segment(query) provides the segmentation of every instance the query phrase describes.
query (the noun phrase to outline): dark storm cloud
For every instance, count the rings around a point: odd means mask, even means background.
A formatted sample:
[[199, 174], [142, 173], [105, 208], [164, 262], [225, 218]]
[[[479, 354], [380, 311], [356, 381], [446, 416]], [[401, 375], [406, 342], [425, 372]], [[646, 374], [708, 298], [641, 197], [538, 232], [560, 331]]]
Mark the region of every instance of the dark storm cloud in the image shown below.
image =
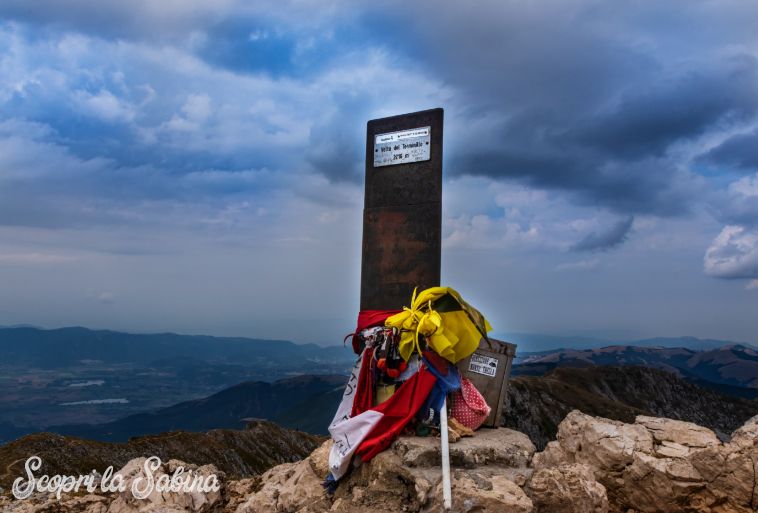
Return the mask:
[[706, 163], [718, 165], [724, 165], [745, 172], [756, 172], [758, 169], [758, 130], [751, 133], [736, 135], [728, 139], [702, 157], [701, 161]]
[[571, 247], [572, 251], [582, 252], [589, 251], [604, 251], [612, 249], [620, 245], [627, 240], [633, 224], [634, 218], [631, 215], [627, 218], [619, 221], [604, 231], [592, 232]]
[[[718, 66], [709, 72], [702, 70], [670, 82], [656, 83], [656, 74], [649, 74], [651, 84], [624, 93], [610, 108], [602, 98], [581, 113], [574, 112], [569, 101], [565, 108], [554, 106], [547, 115], [541, 107], [526, 107], [501, 123], [496, 136], [486, 145], [463, 146], [452, 162], [453, 172], [489, 176], [495, 178], [518, 178], [531, 185], [571, 191], [582, 201], [602, 205], [621, 213], [649, 213], [659, 215], [677, 215], [688, 211], [692, 201], [698, 198], [686, 192], [695, 185], [683, 174], [674, 170], [681, 165], [671, 150], [677, 145], [695, 141], [704, 134], [754, 118], [758, 104], [758, 68], [755, 59], [735, 59], [726, 66]], [[559, 81], [555, 86], [555, 97], [562, 95]], [[744, 146], [743, 154], [751, 150]]]
[[[448, 134], [455, 134], [456, 141], [448, 139], [449, 173], [482, 175], [497, 179], [517, 179], [529, 185], [565, 191], [582, 203], [600, 205], [621, 214], [681, 215], [690, 211], [694, 202], [700, 201], [697, 177], [682, 171], [687, 165], [677, 148], [696, 143], [699, 138], [755, 119], [758, 105], [758, 63], [742, 44], [755, 38], [741, 20], [755, 14], [755, 7], [733, 5], [724, 10], [700, 2], [694, 10], [681, 3], [664, 6], [647, 2], [617, 5], [612, 10], [588, 2], [524, 3], [483, 2], [474, 9], [463, 5], [442, 9], [416, 8], [424, 15], [397, 19], [414, 21], [407, 31], [398, 31], [395, 37], [408, 42], [409, 53], [458, 90], [454, 108], [448, 110]], [[715, 32], [700, 35], [697, 20], [708, 18]]]
[[[528, 150], [503, 144], [502, 148], [477, 151], [451, 158], [449, 168], [455, 174], [465, 174], [485, 176], [497, 179], [516, 179], [534, 187], [565, 191], [577, 203], [590, 206], [599, 206], [624, 214], [649, 214], [663, 216], [674, 216], [689, 212], [690, 203], [699, 193], [699, 185], [685, 178], [680, 181], [681, 175], [668, 159], [654, 158], [634, 162], [616, 161], [600, 157], [597, 153], [580, 147], [557, 149], [547, 144], [541, 149]], [[503, 141], [507, 141], [509, 136], [503, 136]]]
[[652, 89], [639, 91], [629, 94], [611, 112], [597, 116], [585, 123], [580, 120], [577, 127], [569, 132], [568, 137], [583, 145], [600, 149], [610, 158], [621, 160], [636, 160], [640, 158], [664, 156], [668, 148], [674, 143], [701, 135], [721, 121], [743, 121], [755, 116], [758, 98], [754, 91], [758, 83], [758, 66], [755, 58], [737, 59], [724, 68], [719, 67], [708, 73], [701, 71], [688, 75], [673, 83], [651, 84]]
[[332, 115], [318, 121], [310, 132], [308, 148], [306, 154], [306, 158], [313, 168], [331, 180], [360, 182], [362, 178], [362, 172], [360, 164], [363, 159], [363, 147], [365, 139], [365, 121], [369, 115], [369, 106], [373, 102], [368, 94], [344, 90], [335, 92], [334, 101], [338, 107]]

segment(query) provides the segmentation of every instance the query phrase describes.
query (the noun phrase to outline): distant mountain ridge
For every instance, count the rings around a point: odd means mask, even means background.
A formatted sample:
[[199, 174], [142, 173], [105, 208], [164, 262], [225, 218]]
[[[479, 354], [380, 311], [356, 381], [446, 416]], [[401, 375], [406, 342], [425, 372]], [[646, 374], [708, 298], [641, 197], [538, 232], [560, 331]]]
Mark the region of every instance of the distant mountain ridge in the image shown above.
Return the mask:
[[146, 365], [166, 359], [182, 358], [199, 361], [220, 362], [255, 361], [285, 363], [295, 358], [315, 362], [344, 358], [345, 352], [341, 346], [319, 346], [315, 344], [298, 344], [283, 340], [256, 339], [240, 337], [218, 337], [202, 335], [181, 335], [173, 333], [138, 334], [104, 330], [92, 330], [80, 327], [71, 327], [47, 330], [30, 327], [0, 328], [0, 360], [18, 365], [49, 369], [77, 364], [83, 360], [93, 360], [108, 363], [129, 363]]
[[508, 332], [495, 334], [495, 338], [500, 338], [517, 344], [521, 355], [529, 355], [539, 353], [544, 353], [570, 349], [595, 349], [609, 346], [622, 345], [641, 347], [682, 347], [697, 351], [716, 349], [720, 347], [731, 345], [742, 345], [758, 350], [758, 346], [749, 343], [715, 339], [704, 339], [692, 336], [670, 337], [661, 337], [638, 339], [620, 339], [577, 336], [564, 336], [533, 333]]
[[[28, 325], [0, 326], [0, 360], [19, 365], [42, 368], [58, 368], [89, 360], [118, 363], [150, 364], [168, 359], [183, 359], [210, 362], [236, 362], [241, 359], [247, 361], [258, 359], [283, 363], [294, 357], [314, 361], [353, 358], [341, 344], [322, 346], [314, 344], [297, 344], [290, 341], [241, 337], [222, 337], [203, 335], [187, 335], [172, 333], [130, 333], [108, 330], [94, 330], [82, 327], [71, 327], [44, 329]], [[691, 337], [662, 337], [619, 342], [609, 339], [574, 336], [558, 336], [529, 333], [504, 333], [497, 336], [518, 344], [519, 357], [571, 349], [595, 349], [616, 345], [643, 347], [679, 347], [697, 351], [716, 349], [724, 346], [737, 345], [757, 350], [758, 348], [746, 343]]]
[[633, 365], [650, 367], [666, 370], [695, 381], [699, 380], [704, 384], [710, 383], [758, 390], [758, 351], [748, 346], [735, 344], [704, 351], [696, 351], [686, 348], [612, 346], [596, 349], [571, 349], [530, 356], [523, 359], [514, 368], [514, 374], [525, 374], [540, 375], [559, 367], [584, 367], [600, 365], [623, 366]]

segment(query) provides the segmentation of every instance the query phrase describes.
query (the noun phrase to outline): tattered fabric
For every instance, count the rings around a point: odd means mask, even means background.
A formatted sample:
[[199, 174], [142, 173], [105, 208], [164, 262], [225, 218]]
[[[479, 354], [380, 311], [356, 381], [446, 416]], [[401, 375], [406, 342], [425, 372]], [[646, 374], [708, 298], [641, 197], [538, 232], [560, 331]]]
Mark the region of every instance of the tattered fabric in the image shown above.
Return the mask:
[[405, 307], [403, 311], [388, 318], [385, 322], [385, 326], [398, 328], [401, 332], [399, 350], [401, 357], [407, 361], [415, 350], [421, 352], [419, 337], [423, 335], [429, 348], [447, 360], [454, 364], [473, 353], [481, 341], [492, 328], [489, 323], [480, 312], [464, 301], [456, 291], [449, 287], [432, 287], [412, 296], [410, 307]]

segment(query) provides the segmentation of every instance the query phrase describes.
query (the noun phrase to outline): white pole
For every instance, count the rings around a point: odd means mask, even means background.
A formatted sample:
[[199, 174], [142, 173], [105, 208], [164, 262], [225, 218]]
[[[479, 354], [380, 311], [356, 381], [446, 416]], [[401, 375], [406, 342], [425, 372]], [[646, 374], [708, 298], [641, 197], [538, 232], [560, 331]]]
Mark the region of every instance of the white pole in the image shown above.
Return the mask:
[[443, 506], [444, 510], [450, 510], [452, 506], [451, 501], [451, 487], [450, 472], [449, 451], [448, 430], [447, 409], [446, 398], [440, 411], [441, 456], [442, 460], [442, 475], [443, 497]]

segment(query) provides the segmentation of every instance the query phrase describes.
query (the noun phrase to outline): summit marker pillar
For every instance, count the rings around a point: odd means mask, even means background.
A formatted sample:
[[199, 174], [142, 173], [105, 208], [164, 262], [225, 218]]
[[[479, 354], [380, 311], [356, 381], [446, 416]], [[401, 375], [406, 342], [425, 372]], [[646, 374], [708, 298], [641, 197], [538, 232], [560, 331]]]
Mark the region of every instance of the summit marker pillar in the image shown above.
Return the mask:
[[440, 284], [441, 254], [441, 219], [443, 132], [443, 108], [372, 120], [367, 123], [361, 281], [360, 310], [381, 310], [398, 309], [409, 304], [414, 288], [423, 289]]

